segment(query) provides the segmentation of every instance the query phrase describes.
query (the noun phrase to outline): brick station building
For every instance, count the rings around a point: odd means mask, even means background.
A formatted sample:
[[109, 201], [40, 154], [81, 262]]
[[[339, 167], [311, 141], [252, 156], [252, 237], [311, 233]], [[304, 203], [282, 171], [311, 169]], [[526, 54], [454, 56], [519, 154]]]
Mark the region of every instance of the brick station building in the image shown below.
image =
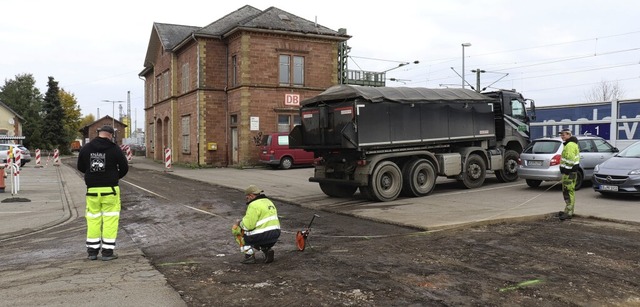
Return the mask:
[[345, 30], [335, 31], [274, 7], [262, 11], [247, 5], [203, 27], [157, 23], [153, 24], [143, 69], [139, 75], [145, 79], [145, 123], [147, 130], [146, 156], [158, 160], [164, 160], [165, 148], [171, 148], [172, 162], [218, 166], [236, 166], [255, 165], [258, 160], [258, 144], [262, 135], [273, 132], [290, 131], [295, 123], [299, 123], [299, 102], [313, 96], [338, 83], [338, 51], [340, 44], [350, 39]]

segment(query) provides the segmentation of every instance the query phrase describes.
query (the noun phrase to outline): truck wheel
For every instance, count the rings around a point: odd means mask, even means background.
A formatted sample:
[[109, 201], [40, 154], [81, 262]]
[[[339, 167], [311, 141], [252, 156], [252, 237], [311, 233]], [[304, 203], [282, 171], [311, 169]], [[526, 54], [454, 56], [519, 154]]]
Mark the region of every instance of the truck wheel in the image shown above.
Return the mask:
[[470, 189], [475, 188], [481, 187], [484, 182], [486, 175], [486, 166], [484, 161], [481, 157], [476, 154], [470, 154], [465, 163], [464, 172], [462, 179], [464, 186]]
[[332, 183], [319, 183], [321, 189], [327, 196], [339, 198], [345, 198], [353, 196], [358, 187], [357, 186], [343, 185], [336, 184]]
[[526, 182], [528, 186], [532, 188], [536, 188], [539, 187], [542, 181], [543, 180], [526, 179]]
[[388, 161], [382, 161], [376, 166], [370, 179], [370, 186], [374, 200], [381, 201], [391, 201], [397, 198], [402, 190], [403, 183], [402, 182], [402, 174], [400, 169], [394, 162]]
[[497, 179], [501, 182], [512, 182], [518, 180], [518, 172], [517, 174], [518, 167], [518, 163], [519, 155], [516, 151], [512, 150], [507, 150], [504, 156], [504, 162], [503, 169], [495, 172]]
[[285, 169], [289, 169], [292, 167], [293, 163], [293, 162], [292, 158], [288, 157], [283, 157], [280, 162], [280, 168]]
[[425, 159], [417, 159], [408, 162], [403, 168], [403, 194], [410, 196], [417, 196], [415, 197], [425, 196], [431, 193], [435, 186], [436, 176], [434, 167], [432, 163]]

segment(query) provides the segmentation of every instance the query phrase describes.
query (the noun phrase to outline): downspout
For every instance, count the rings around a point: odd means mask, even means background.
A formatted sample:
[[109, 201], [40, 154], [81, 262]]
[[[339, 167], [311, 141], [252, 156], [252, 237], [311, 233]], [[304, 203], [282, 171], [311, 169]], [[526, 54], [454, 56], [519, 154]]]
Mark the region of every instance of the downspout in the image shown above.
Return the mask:
[[197, 127], [196, 131], [197, 149], [197, 164], [199, 168], [201, 166], [200, 161], [201, 150], [200, 145], [200, 127], [201, 129], [200, 122], [201, 124], [200, 115], [200, 57], [200, 45], [195, 37], [195, 33], [193, 31], [190, 37], [195, 41], [197, 49], [196, 80], [196, 123]]
[[[151, 148], [150, 144], [147, 142], [149, 139], [148, 133], [146, 125], [147, 121], [146, 114], [146, 100], [145, 102], [145, 106], [144, 104], [143, 109], [145, 113], [144, 122], [143, 121], [145, 134], [145, 158], [149, 158], [147, 156], [147, 150], [150, 150]], [[139, 76], [139, 79], [143, 81], [145, 92], [147, 88], [145, 81], [146, 83], [146, 78]], [[155, 105], [153, 109], [154, 111], [154, 118], [155, 116]], [[153, 101], [151, 101], [151, 105], [153, 106]], [[152, 140], [154, 140], [153, 135], [151, 139]], [[149, 95], [144, 95], [147, 96]], [[154, 131], [155, 133], [155, 128]], [[153, 156], [152, 159], [153, 161]]]
[[233, 148], [229, 144], [230, 125], [229, 104], [228, 88], [229, 84], [229, 47], [227, 42], [225, 40], [225, 58], [226, 56], [225, 65], [225, 77], [226, 77], [224, 90], [225, 96], [225, 111], [224, 113], [226, 118], [225, 121], [225, 144], [227, 145], [226, 156], [227, 161], [225, 167], [228, 167], [230, 163], [228, 162], [232, 160], [232, 156]]

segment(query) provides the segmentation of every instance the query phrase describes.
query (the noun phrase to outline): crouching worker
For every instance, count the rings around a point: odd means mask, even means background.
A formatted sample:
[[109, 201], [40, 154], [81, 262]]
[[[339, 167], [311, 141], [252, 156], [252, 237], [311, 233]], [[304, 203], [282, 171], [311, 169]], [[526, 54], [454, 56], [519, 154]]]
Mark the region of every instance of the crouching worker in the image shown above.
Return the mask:
[[245, 194], [247, 205], [246, 213], [242, 219], [237, 221], [232, 227], [232, 232], [242, 251], [245, 255], [245, 259], [241, 263], [248, 264], [256, 263], [255, 251], [262, 251], [265, 257], [263, 262], [270, 263], [274, 261], [274, 252], [272, 248], [277, 241], [280, 235], [280, 223], [277, 214], [277, 210], [274, 204], [262, 193], [264, 191], [253, 185], [251, 185], [245, 189]]

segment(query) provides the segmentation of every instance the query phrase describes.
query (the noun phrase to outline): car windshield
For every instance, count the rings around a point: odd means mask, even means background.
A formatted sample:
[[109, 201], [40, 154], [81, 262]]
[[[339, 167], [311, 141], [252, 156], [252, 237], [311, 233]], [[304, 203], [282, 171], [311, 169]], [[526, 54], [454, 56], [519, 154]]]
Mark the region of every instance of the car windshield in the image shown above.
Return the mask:
[[557, 152], [561, 144], [561, 142], [549, 140], [541, 140], [539, 141], [535, 141], [527, 147], [524, 151], [524, 153], [537, 154], [549, 154]]
[[640, 158], [640, 142], [636, 142], [623, 150], [617, 155], [618, 157], [635, 158]]

